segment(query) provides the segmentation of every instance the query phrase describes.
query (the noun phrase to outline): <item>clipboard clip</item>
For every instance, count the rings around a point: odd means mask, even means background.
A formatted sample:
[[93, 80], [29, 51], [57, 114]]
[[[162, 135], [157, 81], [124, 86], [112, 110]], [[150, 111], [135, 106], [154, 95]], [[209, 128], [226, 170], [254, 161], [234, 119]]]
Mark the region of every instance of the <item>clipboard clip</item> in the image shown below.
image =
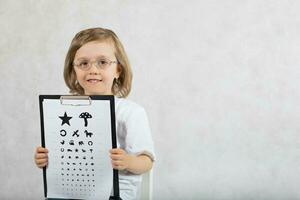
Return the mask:
[[68, 95], [66, 96], [62, 96], [60, 97], [60, 101], [61, 105], [80, 106], [90, 106], [92, 104], [92, 100], [91, 100], [90, 96], [74, 96]]

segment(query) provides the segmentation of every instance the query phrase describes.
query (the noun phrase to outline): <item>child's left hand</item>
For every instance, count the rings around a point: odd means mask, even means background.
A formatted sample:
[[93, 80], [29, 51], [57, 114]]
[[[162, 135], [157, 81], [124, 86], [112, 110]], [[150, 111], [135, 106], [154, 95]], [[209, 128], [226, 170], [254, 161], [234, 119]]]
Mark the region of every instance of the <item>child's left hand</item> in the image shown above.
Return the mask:
[[130, 163], [132, 159], [130, 155], [127, 154], [124, 150], [119, 148], [115, 148], [110, 150], [110, 154], [112, 166], [115, 169], [121, 170], [125, 170], [125, 169], [129, 168]]

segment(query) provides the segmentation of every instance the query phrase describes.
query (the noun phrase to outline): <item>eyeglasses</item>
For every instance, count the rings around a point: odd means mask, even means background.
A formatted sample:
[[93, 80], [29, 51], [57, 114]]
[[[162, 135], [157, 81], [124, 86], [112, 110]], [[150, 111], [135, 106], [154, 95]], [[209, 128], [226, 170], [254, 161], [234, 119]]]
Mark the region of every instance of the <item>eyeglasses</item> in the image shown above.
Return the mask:
[[92, 66], [92, 64], [96, 64], [94, 65], [99, 69], [105, 69], [109, 67], [112, 63], [117, 63], [117, 64], [120, 62], [116, 61], [112, 61], [108, 59], [104, 58], [100, 58], [102, 59], [98, 59], [94, 61], [83, 60], [81, 61], [77, 64], [74, 63], [73, 66], [75, 66], [84, 71], [85, 71], [89, 70]]

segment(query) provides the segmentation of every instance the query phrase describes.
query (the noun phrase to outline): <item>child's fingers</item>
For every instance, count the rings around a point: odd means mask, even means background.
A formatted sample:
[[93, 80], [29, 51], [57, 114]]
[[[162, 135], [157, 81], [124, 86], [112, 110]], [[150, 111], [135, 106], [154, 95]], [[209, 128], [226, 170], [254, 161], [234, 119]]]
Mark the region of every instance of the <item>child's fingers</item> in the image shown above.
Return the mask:
[[123, 164], [123, 162], [121, 161], [113, 161], [113, 164], [117, 166], [122, 166]]
[[118, 154], [111, 154], [110, 156], [112, 160], [122, 160], [123, 156]]
[[47, 163], [45, 163], [43, 164], [36, 165], [40, 168], [44, 168], [43, 167], [47, 166]]
[[118, 161], [113, 161], [111, 162], [112, 166], [113, 169], [122, 170], [124, 169], [124, 164], [122, 162]]
[[126, 152], [122, 149], [118, 148], [113, 148], [115, 149], [111, 149], [110, 152], [112, 154], [122, 154]]
[[35, 154], [35, 159], [39, 159], [48, 158], [48, 155], [45, 153], [37, 153], [39, 154]]
[[47, 158], [43, 159], [37, 159], [36, 162], [37, 165], [47, 164], [48, 160]]
[[37, 147], [36, 150], [37, 153], [48, 153], [48, 149], [41, 147]]

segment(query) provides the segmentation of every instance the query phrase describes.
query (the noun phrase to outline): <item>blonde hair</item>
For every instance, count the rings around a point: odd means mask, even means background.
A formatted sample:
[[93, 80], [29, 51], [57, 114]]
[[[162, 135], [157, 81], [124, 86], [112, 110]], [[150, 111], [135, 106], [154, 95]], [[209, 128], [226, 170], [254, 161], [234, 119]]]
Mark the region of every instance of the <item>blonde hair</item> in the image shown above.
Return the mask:
[[96, 41], [101, 41], [99, 42], [105, 41], [110, 42], [114, 45], [115, 51], [115, 56], [118, 62], [118, 66], [120, 69], [120, 75], [118, 79], [114, 79], [112, 87], [112, 93], [117, 96], [124, 98], [128, 96], [130, 92], [131, 88], [132, 78], [132, 73], [128, 58], [125, 51], [123, 46], [117, 36], [114, 32], [108, 29], [100, 28], [92, 28], [84, 30], [77, 33], [73, 39], [70, 46], [65, 59], [64, 70], [64, 79], [66, 84], [70, 90], [72, 94], [84, 95], [84, 89], [81, 87], [76, 79], [75, 71], [73, 67], [73, 63], [76, 52], [80, 48], [85, 44], [89, 42]]

